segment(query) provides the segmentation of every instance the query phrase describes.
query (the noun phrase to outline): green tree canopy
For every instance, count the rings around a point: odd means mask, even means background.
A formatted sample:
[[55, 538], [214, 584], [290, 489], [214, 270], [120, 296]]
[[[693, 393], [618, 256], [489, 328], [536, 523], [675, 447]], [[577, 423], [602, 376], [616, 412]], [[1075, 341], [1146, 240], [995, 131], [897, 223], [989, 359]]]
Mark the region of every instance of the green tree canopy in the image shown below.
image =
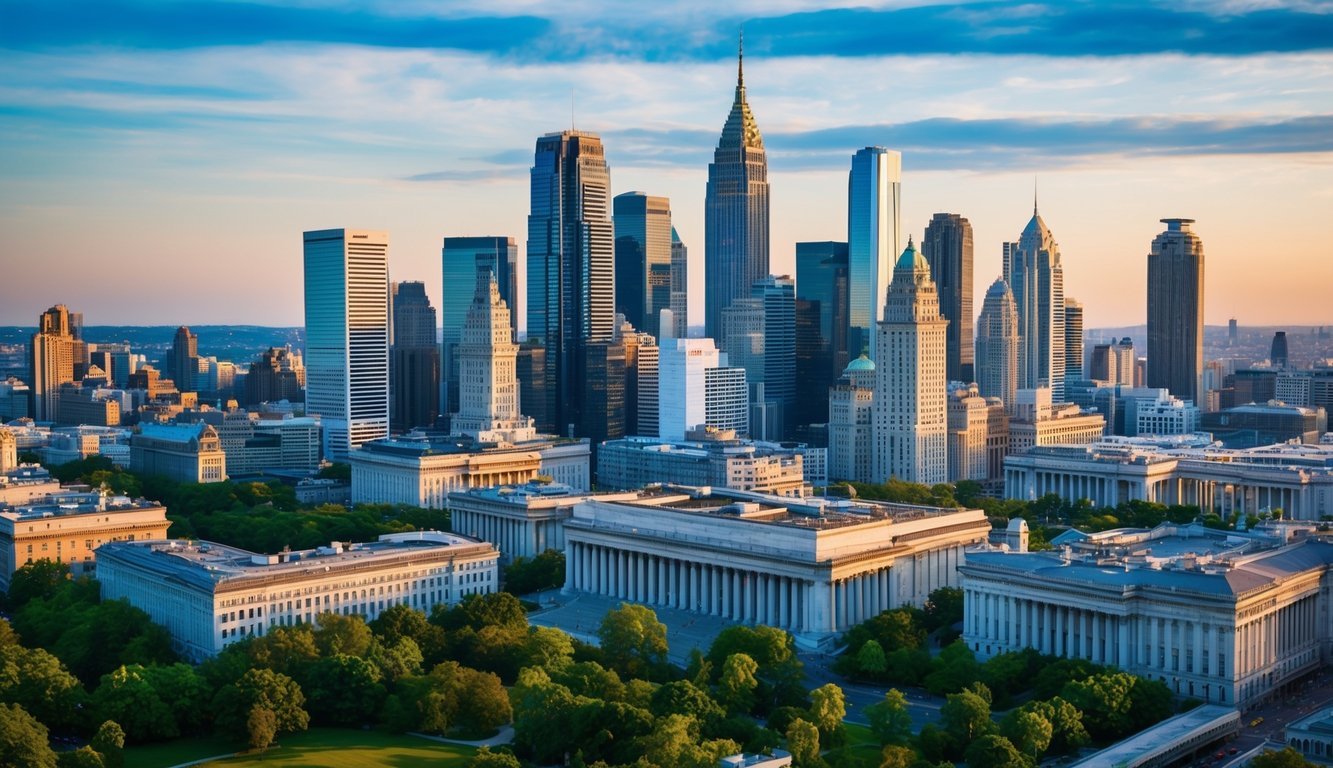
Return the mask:
[[759, 684], [756, 675], [759, 666], [751, 657], [743, 653], [735, 653], [727, 657], [723, 665], [716, 689], [717, 699], [726, 709], [729, 714], [749, 714], [753, 708], [755, 703], [755, 690]]
[[1287, 746], [1280, 750], [1266, 750], [1252, 759], [1250, 763], [1251, 768], [1318, 768], [1316, 763], [1308, 760], [1298, 751], [1291, 746]]
[[869, 723], [871, 729], [878, 739], [881, 745], [902, 744], [907, 742], [912, 732], [912, 723], [908, 703], [904, 695], [898, 689], [889, 689], [881, 700], [865, 708], [863, 712]]
[[598, 631], [602, 651], [612, 668], [629, 677], [648, 677], [651, 671], [661, 666], [666, 660], [668, 649], [665, 626], [650, 608], [638, 604], [622, 603], [619, 608], [606, 612]]
[[248, 720], [250, 711], [257, 706], [275, 713], [278, 733], [304, 730], [308, 727], [309, 717], [305, 709], [305, 697], [298, 684], [288, 676], [266, 669], [251, 669], [235, 682], [220, 689], [214, 699], [214, 710], [219, 731], [239, 741], [248, 739]]
[[845, 696], [843, 690], [835, 683], [829, 683], [813, 690], [810, 695], [811, 703], [809, 710], [810, 719], [820, 731], [821, 743], [828, 747], [839, 747], [845, 742], [845, 728], [843, 721], [846, 716]]
[[793, 758], [794, 765], [798, 768], [813, 768], [821, 764], [820, 751], [819, 730], [813, 723], [798, 718], [789, 725], [786, 734], [788, 749]]
[[327, 611], [316, 616], [316, 626], [313, 633], [315, 645], [321, 657], [329, 657], [341, 654], [364, 658], [370, 649], [373, 633], [361, 615], [343, 615]]
[[969, 768], [1030, 768], [1027, 760], [1005, 737], [990, 733], [972, 741], [965, 750], [965, 758]]
[[48, 742], [48, 729], [17, 704], [0, 704], [0, 765], [13, 766], [24, 766], [28, 768], [57, 768], [57, 757]]
[[943, 728], [957, 743], [968, 744], [991, 731], [993, 726], [990, 716], [990, 707], [984, 698], [971, 691], [965, 691], [955, 694], [949, 694], [940, 712]]

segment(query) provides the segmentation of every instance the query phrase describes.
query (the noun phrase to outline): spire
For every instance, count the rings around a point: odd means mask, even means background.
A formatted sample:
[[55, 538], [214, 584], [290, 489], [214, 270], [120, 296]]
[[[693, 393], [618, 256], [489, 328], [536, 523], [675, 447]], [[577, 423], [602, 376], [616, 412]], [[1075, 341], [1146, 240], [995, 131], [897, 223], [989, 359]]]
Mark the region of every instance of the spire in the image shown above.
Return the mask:
[[743, 90], [744, 87], [743, 70], [743, 26], [739, 32], [738, 45], [738, 81], [737, 88]]
[[1037, 194], [1037, 178], [1034, 173], [1034, 217], [1038, 215]]

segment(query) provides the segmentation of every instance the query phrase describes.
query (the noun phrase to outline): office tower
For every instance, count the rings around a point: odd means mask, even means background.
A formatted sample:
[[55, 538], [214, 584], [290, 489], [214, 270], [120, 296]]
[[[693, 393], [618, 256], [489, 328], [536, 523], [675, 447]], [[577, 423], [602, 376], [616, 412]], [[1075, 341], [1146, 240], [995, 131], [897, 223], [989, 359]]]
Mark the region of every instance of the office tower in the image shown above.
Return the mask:
[[957, 214], [936, 213], [926, 228], [921, 251], [930, 265], [939, 296], [940, 313], [949, 323], [946, 336], [947, 376], [949, 381], [974, 382], [973, 303], [973, 233], [969, 220]]
[[1170, 218], [1161, 220], [1168, 228], [1154, 239], [1147, 261], [1147, 360], [1146, 383], [1149, 388], [1165, 388], [1178, 398], [1199, 404], [1202, 392], [1200, 387], [1203, 367], [1204, 317], [1204, 254], [1201, 240], [1192, 230], [1193, 219]]
[[[528, 338], [545, 346], [545, 414], [560, 435], [577, 434], [593, 438], [600, 430], [593, 425], [623, 419], [623, 414], [589, 413], [590, 387], [601, 386], [585, 368], [589, 365], [605, 365], [614, 355], [588, 352], [590, 344], [609, 343], [614, 333], [614, 252], [609, 193], [609, 172], [599, 136], [587, 132], [567, 131], [538, 138], [531, 175], [531, 210], [528, 220], [527, 270], [528, 290]], [[604, 407], [617, 399], [604, 390], [595, 395]]]
[[1237, 319], [1231, 318], [1228, 324], [1228, 345], [1233, 347], [1236, 345], [1238, 338], [1238, 326]]
[[828, 417], [827, 391], [847, 366], [848, 296], [848, 243], [831, 242], [801, 242], [796, 244], [795, 346], [796, 364], [796, 405], [791, 417], [793, 426], [827, 422]]
[[1281, 369], [1288, 367], [1289, 356], [1287, 338], [1285, 331], [1276, 331], [1271, 344], [1270, 355], [1270, 360], [1274, 368]]
[[775, 432], [763, 434], [751, 434], [756, 439], [767, 440], [786, 439], [795, 423], [788, 417], [796, 405], [795, 308], [795, 282], [788, 276], [767, 276], [752, 285], [751, 298], [762, 303], [764, 344], [763, 375], [762, 382], [765, 395], [756, 401], [777, 403], [778, 410]]
[[721, 338], [722, 313], [735, 300], [747, 295], [753, 283], [769, 274], [769, 201], [766, 156], [762, 138], [748, 103], [743, 78], [743, 55], [738, 60], [738, 79], [733, 103], [708, 170], [705, 204], [705, 271], [706, 337]]
[[707, 424], [706, 370], [720, 366], [720, 354], [710, 338], [671, 338], [662, 340], [658, 364], [659, 395], [657, 436], [664, 440], [684, 440], [687, 432]]
[[58, 417], [60, 385], [74, 381], [74, 365], [81, 357], [81, 344], [74, 334], [70, 319], [71, 315], [65, 305], [55, 305], [40, 315], [37, 332], [33, 335], [30, 348], [32, 411], [32, 417], [37, 421], [56, 421]]
[[1127, 386], [1135, 386], [1134, 375], [1136, 364], [1136, 358], [1131, 337], [1125, 337], [1117, 342], [1111, 342], [1095, 345], [1090, 356], [1088, 375], [1087, 379]]
[[848, 185], [848, 277], [849, 311], [848, 352], [851, 358], [865, 352], [873, 359], [877, 321], [882, 320], [883, 300], [890, 277], [891, 263], [899, 252], [900, 230], [901, 153], [880, 147], [867, 147], [857, 151], [853, 158]]
[[673, 225], [671, 232], [672, 239], [671, 250], [671, 288], [670, 305], [674, 326], [671, 336], [678, 338], [688, 337], [688, 251]]
[[1084, 327], [1083, 304], [1071, 298], [1065, 298], [1065, 381], [1083, 380], [1083, 335]]
[[673, 291], [684, 292], [684, 286], [677, 287], [673, 281], [672, 249], [674, 240], [669, 201], [664, 197], [651, 196], [638, 192], [627, 192], [613, 198], [613, 220], [615, 240], [615, 297], [616, 311], [624, 316], [635, 328], [657, 336], [660, 310], [670, 308]]
[[[657, 376], [659, 352], [657, 339], [651, 334], [637, 330], [623, 315], [617, 314], [617, 327], [616, 342], [623, 346], [625, 358], [625, 371], [624, 394], [625, 412], [624, 421], [626, 435], [654, 435], [657, 428]], [[671, 310], [663, 308], [660, 312], [662, 319], [672, 323]], [[650, 420], [652, 432], [643, 432], [643, 426]]]
[[991, 285], [986, 294], [977, 326], [975, 349], [975, 363], [978, 388], [981, 396], [999, 398], [1007, 408], [1012, 408], [1018, 381], [1018, 364], [1021, 342], [1016, 304], [1007, 283], [1001, 277]]
[[169, 356], [168, 373], [180, 391], [197, 391], [196, 379], [198, 370], [197, 336], [190, 331], [188, 327], [182, 326], [175, 331], [173, 343]]
[[1005, 279], [1013, 293], [1020, 323], [1019, 388], [1050, 387], [1055, 402], [1064, 402], [1065, 359], [1063, 275], [1059, 250], [1051, 232], [1039, 215], [1034, 199], [1034, 215], [1016, 243], [1004, 243]]
[[320, 415], [323, 427], [325, 458], [343, 461], [352, 448], [389, 435], [389, 287], [387, 262], [388, 232], [332, 228], [304, 233], [304, 267], [307, 391], [306, 415]]
[[946, 481], [947, 388], [945, 354], [947, 320], [940, 316], [938, 298], [927, 261], [915, 248], [910, 238], [907, 246], [896, 265], [887, 293], [883, 321], [878, 325], [874, 411], [874, 480], [880, 483], [892, 478], [929, 485]]
[[539, 432], [545, 434], [555, 433], [555, 424], [548, 418], [546, 409], [545, 348], [540, 342], [529, 339], [519, 347], [516, 368], [516, 374], [519, 380], [521, 400], [524, 409], [533, 419]]
[[983, 481], [988, 479], [989, 459], [989, 427], [991, 415], [986, 398], [980, 395], [977, 384], [971, 385], [949, 392], [947, 407], [948, 431], [947, 435], [948, 453], [947, 463], [949, 482], [957, 482], [963, 480]]
[[847, 365], [841, 378], [829, 389], [828, 452], [828, 476], [830, 480], [869, 482], [873, 481], [873, 413], [876, 372], [875, 364], [864, 354]]
[[720, 347], [728, 356], [731, 365], [745, 369], [750, 390], [750, 400], [754, 401], [756, 385], [763, 383], [766, 370], [764, 365], [766, 346], [764, 308], [762, 300], [751, 298], [738, 298], [724, 310], [722, 317], [723, 338]]
[[514, 341], [509, 307], [501, 296], [495, 272], [479, 266], [474, 273], [474, 298], [470, 304], [456, 353], [460, 385], [460, 408], [452, 420], [452, 433], [482, 443], [517, 443], [536, 439], [536, 430], [532, 420], [522, 415], [519, 386], [516, 374], [518, 347]]
[[392, 344], [390, 354], [390, 427], [395, 432], [404, 432], [416, 427], [433, 426], [439, 416], [440, 382], [440, 348], [436, 340], [436, 312], [429, 301], [423, 282], [401, 282], [392, 284]]
[[750, 432], [749, 419], [748, 388], [745, 369], [728, 366], [720, 366], [705, 370], [705, 412], [706, 426], [719, 431], [732, 431], [738, 435], [746, 435]]
[[272, 347], [250, 364], [245, 381], [243, 404], [247, 406], [276, 401], [303, 402], [305, 398], [306, 372], [303, 357], [299, 351], [294, 351], [289, 346], [282, 348]]
[[614, 341], [596, 341], [585, 344], [583, 365], [580, 370], [584, 408], [579, 435], [587, 437], [594, 446], [606, 440], [622, 438], [626, 435], [625, 405], [626, 361], [624, 345]]
[[[444, 237], [442, 241], [442, 282], [440, 320], [442, 328], [440, 362], [441, 392], [439, 398], [439, 409], [442, 414], [451, 414], [458, 411], [459, 382], [454, 356], [474, 293], [477, 268], [487, 268], [495, 273], [501, 297], [510, 308], [512, 333], [517, 341], [518, 289], [517, 248], [514, 238], [498, 236], [478, 236], [474, 237]], [[533, 401], [525, 401], [529, 409]]]

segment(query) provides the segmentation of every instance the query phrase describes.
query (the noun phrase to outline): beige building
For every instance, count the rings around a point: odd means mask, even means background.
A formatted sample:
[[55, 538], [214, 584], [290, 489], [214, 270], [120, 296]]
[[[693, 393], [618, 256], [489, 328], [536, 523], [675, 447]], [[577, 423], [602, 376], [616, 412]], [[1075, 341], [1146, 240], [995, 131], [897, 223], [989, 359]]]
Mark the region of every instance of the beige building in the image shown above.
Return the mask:
[[90, 425], [97, 426], [119, 426], [121, 422], [123, 393], [119, 391], [81, 386], [72, 382], [61, 386], [58, 395], [58, 424], [68, 426]]
[[141, 474], [165, 476], [181, 482], [203, 483], [227, 480], [226, 457], [216, 430], [211, 425], [201, 424], [171, 425], [145, 424], [131, 439], [130, 447], [131, 471]]
[[426, 531], [383, 535], [375, 542], [346, 544], [338, 542], [317, 549], [266, 555], [214, 543], [173, 540], [110, 544], [99, 553], [99, 575], [103, 599], [126, 599], [169, 630], [176, 650], [194, 662], [215, 656], [227, 645], [252, 636], [262, 636], [273, 627], [314, 623], [321, 612], [363, 616], [368, 622], [393, 605], [406, 605], [427, 613], [436, 605], [455, 605], [468, 595], [496, 592], [498, 551], [490, 544], [447, 533]]
[[61, 386], [74, 381], [74, 364], [82, 361], [83, 345], [77, 338], [70, 313], [65, 305], [54, 305], [39, 317], [38, 332], [33, 335], [30, 346], [32, 413], [34, 419], [39, 422], [55, 422], [59, 414], [59, 397]]
[[1266, 699], [1276, 689], [1319, 668], [1333, 656], [1333, 541], [1304, 539], [1284, 545], [1277, 539], [1202, 528], [1164, 525], [1152, 530], [1124, 529], [1089, 535], [1072, 532], [1053, 541], [1063, 551], [1039, 552], [969, 551], [960, 569], [965, 596], [964, 640], [981, 659], [1027, 647], [1065, 658], [1082, 658], [1165, 683], [1176, 695], [1246, 709]]
[[1100, 414], [1085, 413], [1075, 403], [1052, 403], [1052, 389], [1044, 388], [1018, 390], [1009, 426], [1009, 454], [1019, 454], [1035, 446], [1086, 444], [1094, 442], [1102, 437], [1105, 431], [1105, 417]]
[[18, 467], [17, 439], [10, 430], [0, 426], [0, 475]]
[[848, 364], [841, 377], [829, 390], [829, 421], [828, 476], [830, 480], [869, 482], [873, 480], [872, 462], [873, 458], [872, 426], [875, 374], [875, 364], [863, 353], [859, 358]]
[[990, 421], [990, 414], [986, 399], [981, 396], [976, 383], [950, 391], [947, 409], [948, 425], [948, 481], [971, 480], [982, 481], [988, 478], [988, 429]]
[[108, 495], [100, 491], [77, 491], [65, 489], [13, 506], [0, 507], [0, 588], [7, 589], [13, 572], [26, 564], [44, 559], [68, 564], [75, 576], [94, 569], [94, 550], [107, 542], [164, 538], [170, 525], [164, 507], [156, 503]]
[[15, 507], [29, 504], [44, 499], [47, 495], [60, 492], [62, 488], [59, 482], [54, 479], [46, 469], [36, 464], [24, 464], [0, 474], [0, 507]]
[[615, 501], [591, 498], [578, 503], [566, 523], [566, 592], [587, 592], [650, 605], [659, 605], [721, 617], [730, 621], [770, 625], [792, 631], [803, 644], [818, 644], [887, 609], [907, 604], [920, 606], [935, 588], [959, 585], [958, 569], [965, 548], [984, 542], [991, 528], [983, 511], [819, 498], [796, 499], [712, 488], [664, 486], [633, 500]]

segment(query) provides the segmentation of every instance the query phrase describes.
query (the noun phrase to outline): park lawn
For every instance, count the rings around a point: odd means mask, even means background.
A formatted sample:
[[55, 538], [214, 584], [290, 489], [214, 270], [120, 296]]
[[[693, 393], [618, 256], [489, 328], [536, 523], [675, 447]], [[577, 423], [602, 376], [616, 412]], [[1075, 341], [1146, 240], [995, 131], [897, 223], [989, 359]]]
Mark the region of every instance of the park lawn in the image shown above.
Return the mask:
[[211, 738], [195, 738], [191, 739], [179, 739], [174, 741], [127, 747], [124, 752], [124, 765], [139, 768], [165, 768], [187, 762], [220, 755], [227, 755], [237, 751], [239, 747], [236, 743], [225, 739]]
[[[476, 751], [470, 747], [441, 743], [413, 736], [389, 734], [381, 731], [316, 728], [305, 732], [279, 735], [276, 745], [262, 754], [243, 754], [200, 764], [220, 768], [255, 767], [276, 768], [371, 768], [428, 764], [445, 767], [462, 765]], [[237, 744], [230, 742], [209, 740], [172, 743], [126, 750], [125, 766], [163, 768], [183, 762], [237, 751]], [[163, 747], [178, 747], [173, 755]], [[154, 748], [163, 754], [157, 755], [148, 751]]]
[[846, 735], [845, 747], [853, 747], [865, 745], [871, 745], [878, 751], [880, 747], [879, 740], [867, 726], [853, 723], [844, 723]]

